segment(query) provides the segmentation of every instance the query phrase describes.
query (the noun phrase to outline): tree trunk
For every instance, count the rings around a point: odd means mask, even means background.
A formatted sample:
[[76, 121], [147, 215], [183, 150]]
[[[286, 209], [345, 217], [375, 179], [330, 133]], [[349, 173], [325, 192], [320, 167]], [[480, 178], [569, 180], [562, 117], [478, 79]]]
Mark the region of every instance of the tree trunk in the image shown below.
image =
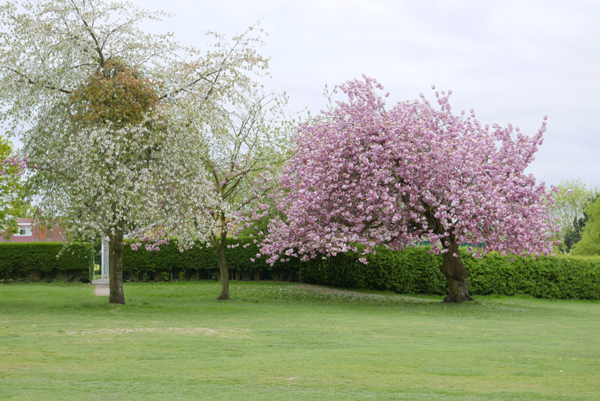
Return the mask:
[[214, 241], [213, 246], [215, 251], [219, 266], [220, 270], [221, 281], [222, 287], [220, 296], [216, 299], [221, 300], [229, 300], [229, 274], [226, 262], [224, 250], [225, 240], [226, 234], [224, 238], [223, 235], [220, 240]]
[[109, 291], [110, 289], [109, 303], [125, 304], [123, 288], [123, 271], [122, 266], [123, 244], [123, 229], [121, 223], [117, 228], [116, 226], [114, 233], [109, 233]]
[[442, 271], [448, 282], [449, 292], [448, 296], [442, 302], [449, 303], [459, 303], [473, 300], [468, 291], [466, 280], [467, 275], [467, 271], [462, 261], [458, 255], [458, 246], [453, 235], [452, 235], [442, 240], [443, 248], [448, 251], [442, 254], [443, 256], [443, 260]]

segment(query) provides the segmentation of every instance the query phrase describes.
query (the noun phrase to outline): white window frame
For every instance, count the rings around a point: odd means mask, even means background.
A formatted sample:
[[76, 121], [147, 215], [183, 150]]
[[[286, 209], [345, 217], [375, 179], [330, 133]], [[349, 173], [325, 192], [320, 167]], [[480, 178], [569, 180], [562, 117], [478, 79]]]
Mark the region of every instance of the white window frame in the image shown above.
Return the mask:
[[[19, 232], [14, 234], [14, 236], [23, 237], [28, 237], [33, 235], [32, 232], [32, 228], [31, 223], [20, 223], [18, 229], [19, 227]], [[21, 230], [24, 229], [25, 229], [25, 234], [21, 234]]]

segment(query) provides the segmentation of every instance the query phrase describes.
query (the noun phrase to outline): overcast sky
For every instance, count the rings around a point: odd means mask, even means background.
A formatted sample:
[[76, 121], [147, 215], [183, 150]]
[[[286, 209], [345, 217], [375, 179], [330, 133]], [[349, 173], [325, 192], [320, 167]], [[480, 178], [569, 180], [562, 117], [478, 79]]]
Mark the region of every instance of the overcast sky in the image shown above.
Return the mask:
[[298, 111], [304, 108], [317, 112], [326, 106], [323, 89], [366, 74], [382, 82], [393, 101], [418, 98], [421, 92], [432, 99], [431, 83], [441, 90], [453, 89], [451, 103], [456, 111], [473, 109], [483, 123], [515, 124], [530, 136], [538, 130], [544, 115], [550, 116], [545, 141], [529, 171], [549, 184], [557, 184], [561, 179], [579, 178], [600, 186], [600, 1], [594, 0], [529, 0], [507, 1], [430, 0], [390, 1], [360, 0], [305, 0], [301, 1], [239, 0], [200, 1], [196, 0], [132, 0], [134, 4], [149, 10], [161, 9], [176, 15], [159, 23], [148, 23], [144, 29], [156, 33], [173, 32], [180, 42], [203, 48], [208, 41], [203, 32], [213, 30], [232, 36], [260, 20], [269, 35], [259, 52], [269, 57], [272, 78], [264, 83], [269, 90], [289, 91], [291, 111]]

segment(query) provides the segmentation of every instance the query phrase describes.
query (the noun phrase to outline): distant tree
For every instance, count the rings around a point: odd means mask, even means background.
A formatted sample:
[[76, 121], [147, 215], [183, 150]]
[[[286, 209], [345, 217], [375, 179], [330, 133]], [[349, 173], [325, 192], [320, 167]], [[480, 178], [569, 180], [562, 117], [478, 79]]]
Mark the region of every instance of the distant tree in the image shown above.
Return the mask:
[[[573, 222], [572, 229], [566, 233], [563, 244], [566, 251], [566, 253], [570, 253], [575, 244], [576, 244], [581, 240], [584, 227], [590, 218], [584, 209], [583, 217], [575, 218]], [[595, 202], [598, 197], [598, 194], [589, 200], [588, 204]]]
[[581, 239], [573, 247], [571, 254], [576, 255], [584, 255], [589, 256], [600, 255], [600, 196], [597, 196], [594, 201], [589, 204], [585, 210], [588, 220], [583, 228]]
[[565, 253], [569, 253], [575, 244], [581, 240], [581, 235], [584, 227], [588, 220], [588, 215], [584, 212], [584, 217], [574, 219], [571, 230], [566, 233], [560, 247], [561, 250], [564, 250]]
[[467, 271], [459, 256], [458, 247], [463, 244], [486, 244], [482, 247], [467, 248], [477, 256], [495, 250], [503, 254], [532, 255], [551, 254], [553, 230], [546, 206], [552, 200], [543, 183], [538, 185], [534, 177], [523, 172], [532, 160], [546, 129], [545, 120], [536, 135], [530, 138], [520, 133], [519, 129], [483, 126], [471, 113], [470, 117], [453, 115], [446, 94], [436, 92], [440, 111], [427, 101], [401, 102], [389, 110], [377, 92], [384, 88], [373, 79], [349, 81], [338, 88], [349, 98], [310, 123], [301, 124], [294, 138], [294, 153], [281, 179], [282, 185], [280, 207], [288, 220], [274, 219], [261, 245], [262, 254], [269, 255], [269, 263], [296, 257], [306, 261], [319, 253], [330, 255], [356, 249], [355, 244], [365, 244], [364, 254], [374, 252], [377, 245], [385, 245], [394, 250], [428, 239], [432, 245], [432, 252], [443, 254], [443, 271], [450, 291], [444, 302], [460, 302], [471, 300], [466, 283]]
[[580, 224], [579, 221], [584, 218], [584, 210], [593, 197], [599, 190], [594, 186], [579, 179], [561, 180], [557, 186], [558, 190], [553, 197], [555, 202], [549, 206], [550, 210], [550, 215], [556, 219], [561, 228], [558, 234], [558, 238], [562, 242], [559, 246], [560, 251], [568, 253], [573, 244], [578, 241], [580, 231], [577, 231]]

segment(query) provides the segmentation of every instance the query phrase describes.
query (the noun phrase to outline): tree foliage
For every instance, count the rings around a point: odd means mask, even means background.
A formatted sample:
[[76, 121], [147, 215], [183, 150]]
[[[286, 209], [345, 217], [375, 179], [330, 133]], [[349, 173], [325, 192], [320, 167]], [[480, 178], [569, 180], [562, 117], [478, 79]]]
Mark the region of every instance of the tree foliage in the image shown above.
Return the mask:
[[581, 236], [581, 240], [576, 243], [573, 248], [571, 253], [574, 255], [584, 255], [588, 256], [595, 255], [600, 255], [600, 198], [598, 195], [593, 202], [592, 202], [586, 207], [585, 212], [588, 217], [588, 221], [586, 222]]
[[5, 138], [0, 137], [0, 235], [14, 233], [17, 229], [17, 219], [23, 215], [27, 208], [23, 198], [23, 187], [20, 175], [21, 176], [25, 162], [16, 156], [13, 152], [11, 143]]
[[75, 121], [91, 124], [101, 124], [109, 122], [116, 126], [133, 125], [142, 123], [144, 116], [157, 104], [159, 99], [158, 95], [159, 85], [148, 78], [142, 78], [137, 70], [117, 61], [109, 60], [97, 71], [93, 74], [89, 81], [83, 83], [70, 94], [69, 99], [71, 110], [71, 118]]
[[550, 211], [551, 216], [557, 219], [557, 223], [561, 226], [558, 236], [562, 243], [558, 246], [561, 251], [568, 253], [572, 247], [580, 238], [581, 229], [587, 220], [584, 215], [584, 211], [587, 205], [592, 201], [594, 196], [599, 190], [592, 185], [577, 179], [563, 180], [557, 185], [558, 190], [553, 197], [555, 201], [551, 206]]
[[564, 239], [561, 243], [560, 248], [565, 250], [565, 253], [569, 253], [576, 243], [578, 243], [581, 239], [583, 229], [588, 221], [588, 215], [584, 211], [584, 217], [579, 218], [575, 218], [572, 225], [572, 229], [565, 234]]
[[[564, 243], [564, 248], [566, 249], [566, 253], [570, 253], [574, 246], [581, 240], [583, 233], [584, 228], [589, 220], [589, 216], [584, 209], [583, 213], [583, 217], [575, 218], [573, 222], [572, 229], [565, 234]], [[596, 201], [599, 197], [599, 195], [597, 195], [588, 200], [587, 206]]]
[[293, 156], [281, 180], [283, 188], [280, 206], [287, 216], [287, 221], [275, 220], [262, 245], [262, 252], [270, 256], [270, 261], [299, 257], [306, 261], [319, 253], [333, 255], [355, 249], [356, 242], [365, 245], [365, 253], [373, 252], [375, 245], [385, 244], [392, 249], [400, 249], [424, 240], [431, 241], [433, 252], [444, 255], [443, 272], [449, 283], [448, 302], [460, 302], [470, 299], [466, 285], [466, 271], [458, 255], [458, 246], [465, 243], [486, 245], [468, 249], [477, 256], [496, 250], [503, 254], [532, 255], [551, 253], [553, 229], [545, 205], [552, 200], [543, 184], [537, 184], [534, 177], [522, 173], [533, 159], [546, 128], [546, 120], [537, 134], [530, 138], [522, 134], [519, 129], [483, 126], [473, 115], [453, 115], [447, 94], [435, 92], [440, 109], [434, 108], [424, 97], [419, 101], [401, 102], [388, 110], [382, 97], [376, 93], [384, 88], [372, 79], [350, 81], [338, 87], [348, 98], [313, 122], [299, 125]]

